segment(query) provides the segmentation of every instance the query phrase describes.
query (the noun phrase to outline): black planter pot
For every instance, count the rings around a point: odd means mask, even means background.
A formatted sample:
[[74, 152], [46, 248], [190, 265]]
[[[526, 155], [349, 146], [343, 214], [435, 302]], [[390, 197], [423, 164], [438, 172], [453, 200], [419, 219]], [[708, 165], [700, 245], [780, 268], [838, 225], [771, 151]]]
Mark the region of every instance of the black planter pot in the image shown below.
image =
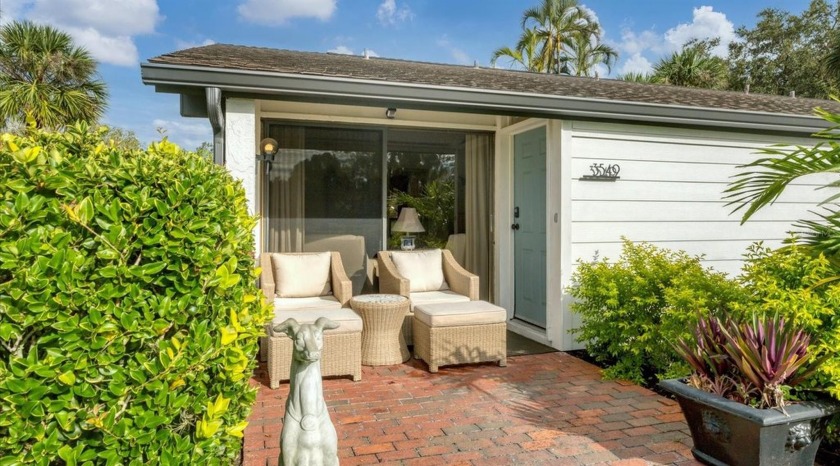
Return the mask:
[[838, 410], [838, 406], [831, 402], [803, 402], [784, 407], [787, 414], [777, 409], [756, 409], [688, 386], [681, 379], [663, 380], [658, 386], [675, 395], [686, 418], [694, 444], [692, 452], [697, 459], [707, 464], [719, 466], [756, 466], [760, 465], [775, 466], [809, 466], [813, 464], [829, 416]]

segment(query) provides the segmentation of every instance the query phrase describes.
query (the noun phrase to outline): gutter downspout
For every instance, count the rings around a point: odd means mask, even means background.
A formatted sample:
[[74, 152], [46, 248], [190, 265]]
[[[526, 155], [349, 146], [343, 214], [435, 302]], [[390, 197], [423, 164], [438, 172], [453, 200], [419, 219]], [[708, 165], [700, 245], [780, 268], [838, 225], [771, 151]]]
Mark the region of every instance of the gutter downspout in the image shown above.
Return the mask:
[[222, 111], [221, 89], [217, 87], [210, 87], [205, 88], [207, 111], [208, 116], [213, 132], [213, 146], [214, 162], [219, 165], [225, 165], [225, 156], [224, 151], [225, 147], [224, 132], [224, 115]]

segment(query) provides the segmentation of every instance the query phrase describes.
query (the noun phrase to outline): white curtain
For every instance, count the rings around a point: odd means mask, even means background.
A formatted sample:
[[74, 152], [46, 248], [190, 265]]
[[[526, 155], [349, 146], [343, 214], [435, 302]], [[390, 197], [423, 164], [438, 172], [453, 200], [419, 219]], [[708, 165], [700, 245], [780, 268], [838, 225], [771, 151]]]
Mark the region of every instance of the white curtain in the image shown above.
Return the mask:
[[480, 298], [488, 300], [493, 292], [492, 286], [493, 242], [492, 230], [494, 167], [494, 139], [492, 134], [467, 134], [466, 139], [466, 184], [465, 203], [466, 237], [465, 268], [480, 277]]
[[269, 239], [268, 250], [274, 252], [302, 252], [305, 230], [305, 182], [304, 174], [306, 155], [304, 147], [304, 128], [283, 127], [278, 142], [280, 148], [270, 169], [268, 191], [269, 229], [268, 235]]

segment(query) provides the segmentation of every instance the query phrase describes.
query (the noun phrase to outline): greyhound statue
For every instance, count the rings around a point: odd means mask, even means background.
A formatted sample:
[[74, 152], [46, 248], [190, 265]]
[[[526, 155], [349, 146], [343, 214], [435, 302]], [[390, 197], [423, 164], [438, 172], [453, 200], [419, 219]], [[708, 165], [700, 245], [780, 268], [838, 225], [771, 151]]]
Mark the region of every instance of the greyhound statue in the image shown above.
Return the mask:
[[279, 463], [283, 466], [335, 466], [339, 464], [337, 453], [337, 436], [335, 428], [331, 421], [323, 395], [320, 361], [323, 344], [323, 330], [339, 328], [339, 324], [321, 316], [312, 324], [300, 324], [291, 317], [273, 328], [274, 332], [287, 334], [293, 343], [293, 352], [290, 373], [290, 391], [285, 407], [285, 413], [280, 442], [281, 448]]

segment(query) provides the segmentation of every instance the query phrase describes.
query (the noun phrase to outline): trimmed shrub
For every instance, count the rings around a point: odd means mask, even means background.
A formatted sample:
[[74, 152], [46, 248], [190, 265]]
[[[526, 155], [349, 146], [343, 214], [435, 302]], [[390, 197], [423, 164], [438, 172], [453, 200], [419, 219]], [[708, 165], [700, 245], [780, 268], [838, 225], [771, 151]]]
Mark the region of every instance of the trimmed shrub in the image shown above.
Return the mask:
[[698, 257], [679, 252], [662, 249], [647, 243], [634, 243], [624, 238], [622, 254], [614, 264], [607, 259], [578, 263], [569, 292], [576, 299], [570, 307], [582, 317], [582, 325], [573, 331], [586, 345], [587, 352], [599, 362], [608, 366], [604, 371], [604, 377], [630, 380], [639, 383], [653, 384], [660, 378], [689, 374], [690, 370], [674, 350], [670, 343], [688, 338], [699, 316], [717, 312], [742, 296], [737, 285], [723, 274], [704, 267]]
[[840, 307], [840, 281], [829, 281], [825, 279], [838, 276], [837, 270], [824, 255], [814, 252], [813, 248], [792, 243], [774, 251], [759, 243], [753, 244], [745, 255], [746, 262], [740, 280], [750, 301], [735, 305], [732, 311], [741, 316], [759, 315], [766, 316], [781, 316], [794, 325], [803, 328], [812, 338], [810, 350], [815, 356], [828, 358], [817, 370], [815, 374], [800, 386], [806, 389], [826, 392], [836, 399], [840, 399], [840, 317], [837, 312]]
[[258, 338], [269, 313], [255, 282], [252, 229], [257, 221], [248, 214], [243, 188], [223, 169], [164, 140], [143, 151], [124, 151], [101, 140], [105, 130], [92, 131], [80, 124], [63, 133], [31, 132], [25, 138], [4, 134], [0, 140], [0, 403], [0, 464], [231, 464], [238, 458], [245, 421], [256, 395], [247, 382], [254, 366]]

